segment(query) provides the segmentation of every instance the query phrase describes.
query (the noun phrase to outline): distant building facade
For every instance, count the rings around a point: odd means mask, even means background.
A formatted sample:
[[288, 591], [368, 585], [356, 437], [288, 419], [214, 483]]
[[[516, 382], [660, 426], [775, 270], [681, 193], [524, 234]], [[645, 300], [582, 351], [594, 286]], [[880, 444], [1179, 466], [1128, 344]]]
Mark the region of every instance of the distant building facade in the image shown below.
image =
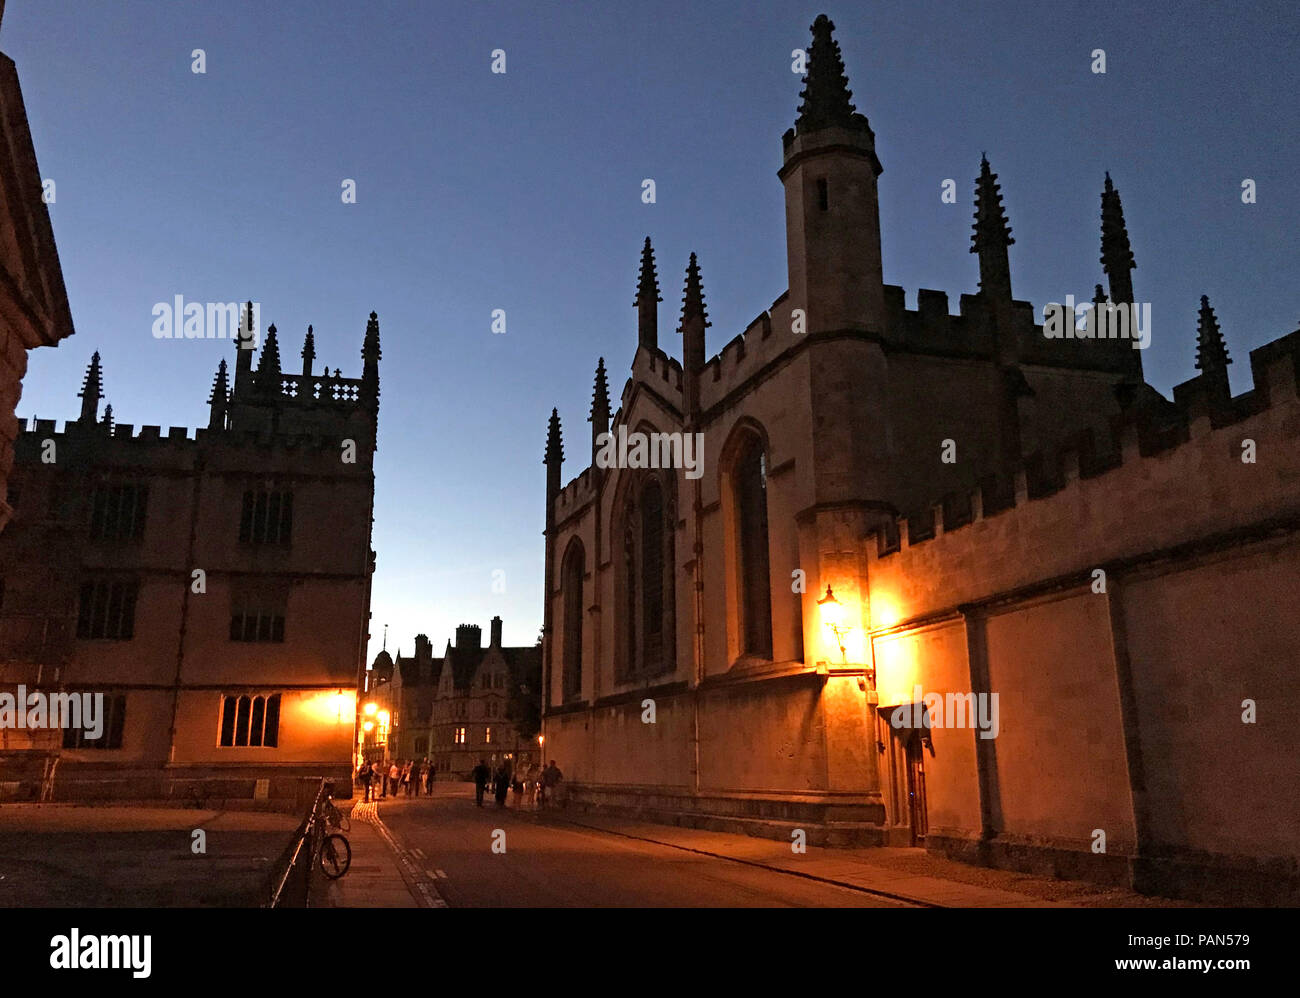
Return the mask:
[[5, 221], [0, 227], [0, 532], [13, 514], [7, 498], [7, 484], [14, 457], [14, 442], [20, 428], [15, 414], [28, 361], [28, 352], [42, 345], [55, 345], [74, 331], [58, 256], [15, 65], [8, 57], [0, 53], [0, 216]]
[[365, 331], [360, 379], [313, 371], [314, 336], [308, 327], [300, 374], [282, 371], [276, 328], [268, 328], [255, 369], [251, 303], [239, 332], [233, 386], [222, 359], [211, 394], [209, 426], [195, 431], [115, 424], [104, 397], [100, 356], [93, 356], [81, 395], [81, 415], [59, 431], [52, 420], [37, 420], [18, 435], [13, 482], [15, 518], [0, 540], [0, 689], [91, 690], [105, 695], [109, 722], [98, 741], [71, 732], [4, 730], [5, 748], [28, 752], [8, 759], [10, 792], [31, 794], [32, 766], [40, 759], [50, 799], [199, 797], [205, 799], [292, 798], [311, 777], [330, 776], [349, 782], [358, 677], [364, 668], [372, 570], [373, 465], [379, 402], [379, 325], [373, 312]]
[[529, 701], [540, 700], [541, 646], [505, 647], [502, 643], [502, 619], [494, 616], [486, 648], [478, 625], [458, 625], [454, 642], [448, 642], [441, 658], [435, 658], [427, 635], [416, 635], [414, 655], [391, 657], [381, 650], [368, 673], [366, 699], [377, 706], [370, 712], [363, 704], [363, 715], [374, 724], [362, 746], [366, 758], [428, 759], [437, 766], [439, 779], [466, 779], [481, 758], [494, 767], [502, 761], [526, 768], [540, 758], [535, 724], [529, 724]]
[[[801, 827], [813, 842], [918, 845], [979, 862], [1136, 884], [1143, 890], [1295, 899], [1300, 803], [1276, 787], [1295, 783], [1300, 738], [1281, 705], [1300, 702], [1294, 662], [1300, 619], [1290, 592], [1300, 571], [1300, 404], [1295, 396], [1300, 330], [1251, 353], [1254, 390], [1231, 397], [1224, 340], [1209, 302], [1201, 299], [1195, 377], [1166, 399], [1145, 383], [1134, 340], [1055, 338], [1012, 293], [1008, 247], [1013, 243], [996, 176], [985, 159], [974, 190], [979, 289], [951, 316], [945, 293], [921, 289], [914, 312], [882, 277], [875, 134], [854, 107], [830, 21], [817, 18], [797, 123], [783, 136], [789, 289], [717, 355], [706, 360], [703, 277], [692, 253], [681, 308], [682, 361], [659, 347], [657, 269], [647, 238], [636, 297], [638, 344], [618, 411], [611, 413], [604, 360], [598, 363], [580, 474], [564, 485], [560, 416], [552, 411], [546, 446], [544, 709], [545, 753], [562, 767], [575, 805], [786, 838]], [[1102, 196], [1101, 253], [1110, 294], [1097, 285], [1094, 303], [1134, 306], [1133, 259], [1118, 193], [1107, 176]], [[648, 442], [610, 464], [607, 434]], [[679, 449], [698, 438], [703, 461], [688, 468]]]

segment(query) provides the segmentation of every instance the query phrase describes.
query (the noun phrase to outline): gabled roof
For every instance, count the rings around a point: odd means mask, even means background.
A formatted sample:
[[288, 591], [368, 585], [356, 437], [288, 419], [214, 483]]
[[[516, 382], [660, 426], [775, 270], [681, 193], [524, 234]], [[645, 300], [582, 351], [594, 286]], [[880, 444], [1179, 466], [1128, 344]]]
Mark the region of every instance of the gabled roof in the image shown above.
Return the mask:
[[435, 658], [430, 660], [432, 668], [423, 671], [420, 667], [420, 659], [415, 656], [406, 657], [399, 654], [396, 664], [401, 674], [403, 685], [413, 685], [423, 683], [437, 684], [441, 675], [443, 660]]
[[541, 648], [539, 644], [533, 646], [501, 648], [502, 652], [510, 669], [512, 677], [516, 682], [532, 674], [539, 674], [541, 666]]

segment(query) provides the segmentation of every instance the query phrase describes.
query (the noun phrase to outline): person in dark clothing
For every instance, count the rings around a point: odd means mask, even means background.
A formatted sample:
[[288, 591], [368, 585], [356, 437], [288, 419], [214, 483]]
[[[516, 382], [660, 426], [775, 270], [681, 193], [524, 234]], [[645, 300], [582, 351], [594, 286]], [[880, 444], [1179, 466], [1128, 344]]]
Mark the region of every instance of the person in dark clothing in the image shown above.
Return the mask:
[[360, 772], [360, 778], [365, 790], [364, 800], [367, 802], [372, 802], [372, 787], [374, 774], [370, 761], [365, 761], [362, 765]]
[[436, 776], [437, 768], [436, 764], [431, 761], [428, 768], [426, 781], [427, 785], [426, 789], [428, 794], [432, 796]]
[[505, 807], [507, 793], [510, 787], [511, 780], [509, 767], [503, 762], [496, 772], [494, 779], [494, 795], [498, 807]]
[[479, 764], [472, 770], [472, 775], [475, 787], [476, 804], [481, 807], [483, 804], [484, 793], [491, 774], [489, 768], [484, 759], [480, 759]]

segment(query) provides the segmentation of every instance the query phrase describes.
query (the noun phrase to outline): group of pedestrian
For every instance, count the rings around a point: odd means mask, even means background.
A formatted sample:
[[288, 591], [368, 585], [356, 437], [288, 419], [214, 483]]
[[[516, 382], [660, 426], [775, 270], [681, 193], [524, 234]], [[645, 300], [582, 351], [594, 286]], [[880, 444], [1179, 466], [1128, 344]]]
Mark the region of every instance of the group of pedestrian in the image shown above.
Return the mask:
[[[553, 760], [543, 769], [535, 765], [513, 772], [508, 761], [502, 761], [494, 771], [483, 758], [471, 772], [477, 806], [483, 806], [485, 796], [490, 786], [498, 807], [505, 807], [507, 797], [513, 789], [516, 806], [533, 805], [544, 808], [548, 802], [558, 800], [563, 773]], [[358, 769], [356, 779], [364, 789], [365, 802], [399, 796], [418, 797], [422, 792], [432, 795], [438, 767], [426, 757], [418, 760], [404, 760], [364, 761]]]
[[564, 775], [553, 759], [545, 769], [531, 766], [526, 770], [512, 774], [509, 764], [504, 761], [493, 772], [485, 759], [480, 759], [470, 774], [475, 787], [476, 805], [482, 807], [487, 789], [491, 786], [497, 807], [505, 807], [507, 795], [513, 788], [516, 806], [535, 800], [539, 807], [544, 807], [548, 798], [555, 798]]
[[419, 796], [422, 791], [432, 796], [438, 766], [426, 758], [416, 760], [392, 759], [386, 767], [383, 762], [364, 761], [357, 771], [357, 778], [365, 790], [365, 801], [396, 797], [404, 793], [406, 797]]

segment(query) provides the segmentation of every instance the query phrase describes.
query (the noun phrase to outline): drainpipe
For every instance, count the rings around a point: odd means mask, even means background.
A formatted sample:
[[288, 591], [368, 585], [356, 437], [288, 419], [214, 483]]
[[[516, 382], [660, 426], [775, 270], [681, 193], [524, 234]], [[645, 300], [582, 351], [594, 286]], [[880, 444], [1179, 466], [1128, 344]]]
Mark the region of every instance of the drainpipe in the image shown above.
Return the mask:
[[[704, 677], [704, 593], [702, 521], [702, 487], [703, 475], [693, 480], [693, 497], [692, 510], [694, 534], [693, 547], [694, 632], [692, 645], [693, 655], [692, 724], [693, 760], [693, 794], [698, 797], [700, 790], [700, 770], [701, 764], [699, 687]], [[690, 426], [694, 432], [696, 420], [692, 416]]]
[[173, 685], [173, 700], [168, 735], [169, 743], [167, 763], [172, 764], [175, 760], [176, 737], [179, 696], [182, 680], [184, 649], [189, 611], [197, 532], [197, 521], [206, 463], [203, 453], [196, 454], [194, 469], [194, 482], [191, 499], [191, 515], [186, 557], [186, 577], [183, 584], [181, 613], [176, 658], [176, 666]]

